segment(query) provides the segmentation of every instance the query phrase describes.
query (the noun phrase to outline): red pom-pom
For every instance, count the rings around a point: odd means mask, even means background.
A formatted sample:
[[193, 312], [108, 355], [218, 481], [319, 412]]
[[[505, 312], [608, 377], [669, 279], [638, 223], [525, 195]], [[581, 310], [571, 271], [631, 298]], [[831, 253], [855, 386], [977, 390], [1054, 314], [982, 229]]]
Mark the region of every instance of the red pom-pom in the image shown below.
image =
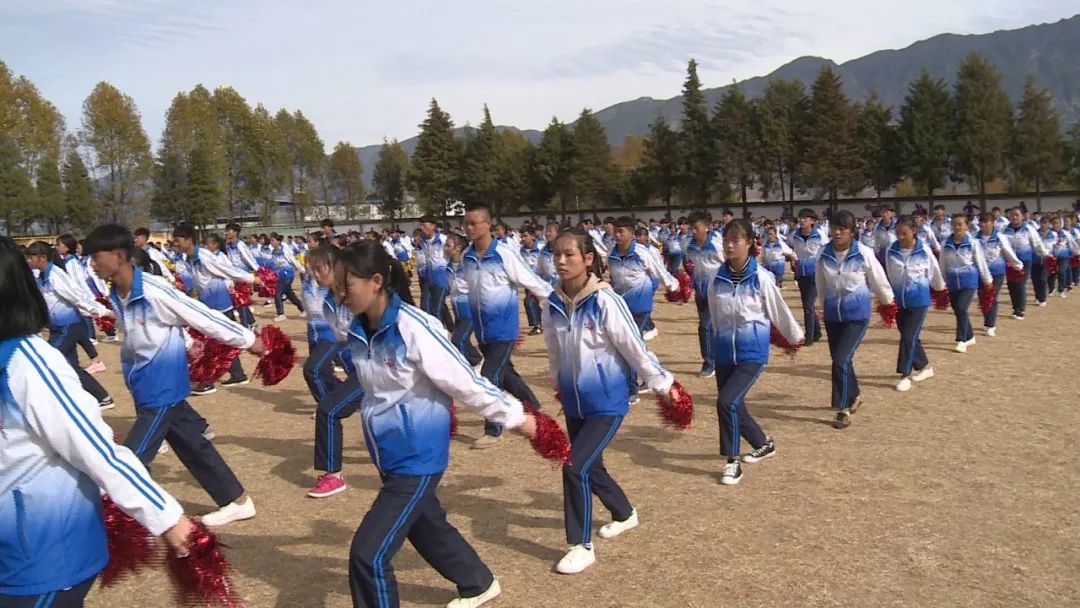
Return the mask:
[[683, 264], [685, 270], [692, 278], [695, 266], [694, 263], [690, 259], [686, 259]]
[[942, 290], [931, 290], [931, 295], [934, 308], [938, 310], [946, 310], [950, 307], [949, 292], [947, 288]]
[[1024, 269], [1017, 270], [1011, 266], [1008, 266], [1006, 270], [1006, 277], [1007, 281], [1012, 282], [1026, 281], [1026, 273]]
[[997, 297], [997, 291], [994, 284], [980, 286], [978, 293], [980, 310], [985, 314], [989, 314], [990, 311]]
[[268, 386], [277, 384], [287, 376], [296, 362], [297, 354], [291, 342], [281, 329], [270, 324], [262, 329], [260, 337], [265, 347], [266, 351], [260, 358], [255, 371], [255, 376], [263, 378], [263, 384]]
[[458, 423], [456, 415], [456, 408], [455, 401], [451, 400], [449, 405], [450, 427], [449, 435], [451, 439], [455, 438], [458, 433]]
[[533, 449], [545, 459], [556, 461], [564, 465], [570, 463], [570, 442], [565, 432], [553, 418], [541, 412], [533, 406], [525, 405], [525, 410], [534, 417], [536, 424], [536, 431], [530, 440]]
[[780, 332], [775, 325], [771, 325], [770, 334], [770, 343], [782, 349], [786, 355], [794, 357], [803, 343], [795, 344], [790, 343]]
[[183, 281], [179, 275], [174, 275], [174, 284], [177, 289], [183, 293], [187, 294], [188, 291], [186, 286]]
[[260, 282], [258, 292], [259, 297], [274, 298], [276, 295], [278, 278], [275, 272], [269, 268], [261, 267], [255, 273]]
[[176, 592], [177, 603], [186, 606], [202, 605], [232, 608], [241, 608], [246, 605], [238, 596], [230, 577], [230, 567], [214, 534], [200, 521], [194, 521], [188, 544], [188, 556], [178, 557], [172, 549], [168, 553], [167, 564]]
[[679, 285], [678, 291], [670, 291], [666, 292], [665, 296], [668, 302], [687, 303], [693, 299], [694, 291], [692, 280], [690, 275], [684, 272], [680, 272], [676, 275]]
[[239, 282], [234, 284], [231, 294], [232, 303], [234, 308], [241, 308], [250, 306], [251, 302], [252, 290], [251, 285], [246, 283]]
[[894, 302], [887, 304], [879, 304], [877, 307], [877, 311], [882, 321], [883, 325], [887, 328], [892, 328], [896, 326], [898, 310], [896, 303]]
[[232, 362], [239, 354], [239, 350], [228, 346], [193, 329], [189, 329], [189, 333], [194, 341], [191, 349], [188, 354], [189, 366], [189, 379], [195, 384], [207, 384], [215, 382], [219, 379], [230, 369]]
[[1070, 259], [1070, 266], [1071, 268], [1075, 268], [1080, 267], [1080, 255], [1073, 255]]
[[693, 417], [693, 403], [692, 398], [685, 390], [679, 382], [675, 381], [670, 388], [668, 396], [657, 395], [657, 399], [661, 418], [665, 426], [681, 430], [690, 428]]
[[126, 575], [134, 573], [153, 562], [155, 557], [155, 546], [149, 531], [136, 520], [121, 510], [106, 494], [102, 497], [103, 509], [103, 516], [106, 528], [109, 562], [101, 573], [102, 586], [108, 587]]
[[1058, 267], [1058, 261], [1056, 257], [1052, 256], [1047, 256], [1044, 260], [1044, 267], [1049, 276], [1057, 273]]
[[[99, 316], [95, 318], [95, 323], [102, 332], [109, 333], [115, 329], [115, 318], [104, 316]], [[97, 302], [106, 308], [106, 310], [113, 310], [112, 302], [106, 295], [100, 295], [95, 298]]]

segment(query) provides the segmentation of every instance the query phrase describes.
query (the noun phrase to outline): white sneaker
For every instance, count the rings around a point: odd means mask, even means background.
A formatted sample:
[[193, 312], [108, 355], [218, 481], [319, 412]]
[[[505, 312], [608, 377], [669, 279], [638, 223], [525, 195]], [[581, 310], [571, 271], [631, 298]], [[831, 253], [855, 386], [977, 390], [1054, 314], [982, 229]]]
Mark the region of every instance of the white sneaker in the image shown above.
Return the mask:
[[955, 352], [960, 353], [967, 353], [967, 342], [957, 342], [954, 348]]
[[157, 451], [158, 454], [161, 455], [168, 453], [170, 450], [169, 446], [167, 442], [163, 442]]
[[989, 337], [995, 337], [996, 335], [996, 327], [986, 327], [985, 330], [985, 335]]
[[1041, 307], [1045, 307], [1047, 306], [1047, 302], [1045, 301], [1041, 301], [1043, 302], [1038, 302], [1038, 306]]
[[644, 332], [642, 335], [643, 340], [648, 341], [655, 339], [658, 335], [658, 332], [655, 328]]
[[207, 526], [212, 527], [224, 526], [230, 523], [253, 518], [256, 514], [254, 503], [249, 496], [245, 503], [241, 504], [233, 502], [215, 511], [204, 515], [201, 519]]
[[286, 320], [286, 316], [284, 315], [278, 315], [272, 319], [276, 322], [282, 322]]
[[1059, 292], [1059, 294], [1062, 299], [1066, 299], [1067, 297], [1067, 292], [1061, 291], [1063, 292]]
[[906, 392], [911, 389], [913, 384], [910, 376], [904, 376], [896, 385], [896, 390], [900, 392]]
[[591, 545], [578, 544], [573, 546], [565, 556], [560, 560], [556, 566], [556, 572], [563, 574], [576, 574], [585, 570], [595, 562], [595, 552]]
[[969, 346], [974, 345], [976, 344], [976, 340], [975, 337], [973, 337], [967, 341], [966, 344]]
[[932, 378], [934, 375], [934, 371], [932, 367], [928, 365], [928, 366], [920, 370], [915, 371], [910, 377], [912, 381], [916, 382], [920, 382]]
[[640, 393], [632, 393], [629, 398], [628, 405], [631, 406], [638, 404], [640, 401]]
[[1015, 314], [1011, 317], [1015, 320], [1022, 321], [1024, 320], [1024, 316]]
[[736, 485], [741, 481], [742, 475], [741, 466], [738, 460], [726, 462], [721, 475], [720, 483], [723, 485]]
[[119, 340], [118, 336], [114, 335], [110, 336], [106, 335], [102, 340], [106, 343], [115, 343], [119, 342]]
[[467, 598], [463, 597], [457, 598], [446, 604], [446, 608], [476, 608], [498, 597], [501, 593], [501, 586], [496, 578], [489, 587], [489, 588], [479, 595]]
[[307, 316], [308, 316], [306, 311], [301, 311], [299, 315], [302, 318], [307, 318]]
[[613, 521], [601, 527], [598, 533], [601, 538], [608, 539], [612, 539], [624, 532], [639, 526], [639, 521], [636, 509], [633, 509], [631, 514], [626, 520], [620, 521]]

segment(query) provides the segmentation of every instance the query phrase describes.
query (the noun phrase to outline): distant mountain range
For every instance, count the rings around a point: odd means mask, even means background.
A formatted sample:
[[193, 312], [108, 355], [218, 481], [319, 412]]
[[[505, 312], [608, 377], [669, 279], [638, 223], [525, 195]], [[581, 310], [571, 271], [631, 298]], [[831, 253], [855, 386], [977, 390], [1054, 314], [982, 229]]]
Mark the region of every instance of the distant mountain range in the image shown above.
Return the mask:
[[[864, 99], [874, 90], [885, 105], [897, 108], [902, 104], [909, 83], [925, 68], [932, 76], [944, 78], [951, 85], [962, 59], [972, 51], [985, 55], [1001, 72], [1005, 89], [1014, 101], [1019, 97], [1028, 74], [1034, 75], [1039, 86], [1049, 91], [1065, 124], [1070, 125], [1080, 119], [1080, 14], [1051, 24], [1034, 25], [1023, 28], [976, 35], [942, 34], [898, 50], [879, 51], [838, 65], [829, 59], [808, 56], [795, 59], [766, 76], [747, 79], [736, 84], [749, 98], [759, 97], [770, 80], [778, 78], [800, 80], [809, 88], [822, 66], [828, 65], [841, 76], [846, 94], [853, 100]], [[627, 135], [644, 135], [658, 115], [677, 126], [682, 112], [682, 95], [663, 100], [645, 97], [616, 104], [596, 112], [596, 116], [606, 128], [609, 140], [614, 146], [622, 143]], [[379, 144], [357, 148], [365, 168], [365, 178], [369, 181], [378, 156]], [[704, 90], [707, 102], [711, 109], [728, 86]], [[523, 134], [529, 141], [539, 141], [540, 131], [524, 129]], [[410, 156], [416, 146], [416, 137], [401, 141]], [[673, 88], [681, 88], [681, 81], [673, 84]]]

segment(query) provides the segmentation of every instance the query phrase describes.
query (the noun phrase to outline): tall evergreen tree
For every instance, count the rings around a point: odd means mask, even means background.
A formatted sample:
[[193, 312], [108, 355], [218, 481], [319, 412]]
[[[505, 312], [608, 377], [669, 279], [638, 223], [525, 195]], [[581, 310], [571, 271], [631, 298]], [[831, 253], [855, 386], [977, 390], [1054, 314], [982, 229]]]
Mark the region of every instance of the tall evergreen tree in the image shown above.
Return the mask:
[[649, 193], [658, 195], [665, 205], [670, 217], [672, 210], [672, 201], [679, 183], [679, 135], [670, 128], [662, 116], [658, 115], [650, 126], [650, 133], [646, 140], [642, 168]]
[[1070, 128], [1065, 145], [1065, 162], [1066, 178], [1069, 184], [1074, 188], [1080, 189], [1080, 122], [1077, 122]]
[[253, 141], [254, 158], [252, 159], [251, 172], [248, 178], [247, 187], [254, 202], [258, 203], [263, 221], [268, 223], [276, 210], [276, 196], [286, 183], [291, 169], [288, 152], [286, 148], [284, 135], [277, 129], [275, 120], [264, 106], [258, 104], [252, 112], [252, 126], [251, 137]]
[[953, 131], [956, 155], [962, 169], [967, 173], [969, 180], [975, 181], [983, 208], [986, 201], [986, 183], [1001, 175], [1008, 142], [1011, 115], [1009, 100], [1003, 88], [1000, 74], [997, 69], [978, 53], [972, 53], [967, 56], [958, 69], [954, 92], [955, 97]]
[[53, 233], [59, 233], [65, 224], [67, 216], [58, 158], [47, 156], [39, 162], [35, 187], [35, 211], [33, 215], [44, 222]]
[[462, 150], [459, 142], [454, 136], [454, 125], [449, 114], [441, 109], [436, 99], [432, 98], [426, 118], [420, 126], [421, 130], [417, 140], [417, 144], [411, 159], [409, 182], [425, 211], [442, 215], [447, 213], [449, 204], [455, 200], [456, 182], [459, 172]]
[[950, 95], [943, 79], [933, 79], [925, 68], [916, 80], [909, 85], [907, 94], [900, 111], [900, 148], [904, 169], [933, 203], [934, 190], [940, 186], [946, 174], [949, 157], [949, 135]]
[[357, 207], [365, 195], [365, 188], [363, 178], [363, 166], [360, 158], [353, 146], [347, 142], [338, 142], [328, 160], [326, 175], [332, 199], [337, 203], [345, 207], [347, 217], [351, 219], [355, 216]]
[[533, 198], [540, 210], [557, 197], [561, 214], [565, 217], [569, 203], [574, 197], [572, 176], [574, 172], [576, 150], [573, 134], [565, 124], [554, 117], [544, 131], [540, 142], [532, 156], [532, 162], [530, 166], [530, 173], [533, 186]]
[[406, 182], [409, 165], [409, 159], [407, 153], [397, 140], [389, 141], [384, 140], [375, 166], [372, 180], [376, 192], [380, 198], [383, 213], [385, 217], [392, 218], [398, 217], [404, 205], [406, 190]]
[[683, 88], [683, 110], [680, 135], [680, 170], [682, 187], [689, 200], [698, 207], [707, 203], [715, 179], [717, 166], [715, 150], [706, 103], [697, 72], [697, 61], [691, 58], [687, 67], [687, 74]]
[[520, 132], [513, 130], [505, 130], [496, 134], [495, 143], [497, 166], [495, 200], [500, 201], [500, 212], [516, 212], [528, 203], [531, 197], [528, 175], [529, 167], [528, 163], [532, 155], [531, 145]]
[[95, 200], [93, 184], [90, 178], [89, 173], [80, 155], [74, 142], [70, 142], [67, 146], [61, 177], [63, 185], [66, 216], [69, 224], [73, 227], [81, 230], [85, 233], [97, 224], [98, 212]]
[[874, 188], [879, 199], [884, 191], [892, 187], [899, 181], [902, 171], [900, 159], [900, 137], [898, 127], [892, 123], [892, 110], [882, 105], [876, 93], [872, 92], [868, 99], [859, 106], [859, 120], [858, 137], [860, 153], [864, 161], [864, 181]]
[[732, 84], [717, 103], [712, 122], [720, 168], [719, 174], [723, 177], [725, 184], [732, 183], [736, 186], [745, 213], [747, 206], [747, 193], [754, 183], [753, 158], [755, 145], [751, 104], [742, 93], [736, 84]]
[[575, 123], [573, 140], [575, 164], [571, 179], [574, 190], [580, 201], [595, 211], [614, 183], [616, 176], [611, 150], [604, 127], [589, 109], [584, 108]]
[[483, 110], [483, 116], [480, 126], [469, 138], [465, 146], [461, 174], [461, 190], [467, 204], [482, 202], [490, 205], [493, 213], [497, 218], [501, 213], [502, 201], [498, 200], [499, 192], [498, 176], [499, 170], [499, 163], [497, 147], [497, 133], [489, 109], [485, 103]]
[[1019, 182], [1035, 188], [1037, 207], [1041, 212], [1041, 195], [1043, 188], [1060, 177], [1063, 167], [1061, 124], [1057, 113], [1052, 104], [1052, 97], [1048, 92], [1037, 87], [1033, 76], [1028, 75], [1019, 105], [1013, 132], [1011, 152], [1013, 168]]
[[812, 87], [804, 164], [806, 174], [809, 181], [828, 195], [829, 199], [835, 201], [841, 192], [852, 192], [859, 189], [863, 172], [857, 137], [858, 122], [856, 113], [842, 91], [840, 78], [830, 67], [822, 67]]
[[152, 171], [152, 160], [149, 140], [142, 126], [140, 116], [134, 100], [106, 82], [99, 82], [83, 104], [82, 128], [80, 135], [82, 141], [93, 153], [93, 168], [96, 175], [104, 179], [102, 194], [102, 211], [106, 220], [132, 224], [144, 224], [149, 216], [146, 182]]
[[21, 165], [20, 153], [15, 141], [9, 137], [0, 135], [0, 218], [7, 233], [12, 234], [19, 230], [25, 211], [29, 208], [33, 193], [32, 185], [27, 174]]
[[253, 194], [250, 186], [258, 169], [257, 164], [259, 139], [254, 136], [252, 110], [243, 97], [233, 87], [218, 87], [213, 93], [211, 101], [215, 114], [220, 151], [218, 160], [220, 164], [219, 175], [223, 212], [231, 219], [246, 215], [244, 205], [252, 200]]
[[796, 185], [800, 183], [800, 171], [805, 153], [805, 139], [809, 110], [809, 99], [801, 81], [777, 79], [767, 83], [760, 105], [762, 159], [758, 162], [763, 166], [759, 176], [769, 169], [776, 173], [782, 200], [794, 200]]
[[285, 182], [288, 186], [294, 210], [294, 220], [301, 221], [310, 211], [315, 202], [320, 170], [325, 156], [325, 147], [314, 126], [301, 111], [297, 110], [291, 114], [281, 109], [274, 118], [275, 126], [281, 133], [287, 169]]
[[216, 222], [220, 208], [220, 195], [218, 177], [213, 162], [213, 154], [203, 146], [197, 145], [191, 153], [184, 193], [184, 201], [189, 217], [196, 226], [206, 226]]
[[159, 156], [155, 164], [154, 177], [154, 191], [151, 204], [152, 215], [171, 224], [184, 220], [193, 220], [191, 214], [193, 209], [188, 206], [186, 201], [187, 191], [187, 169], [180, 153], [170, 148], [165, 148]]

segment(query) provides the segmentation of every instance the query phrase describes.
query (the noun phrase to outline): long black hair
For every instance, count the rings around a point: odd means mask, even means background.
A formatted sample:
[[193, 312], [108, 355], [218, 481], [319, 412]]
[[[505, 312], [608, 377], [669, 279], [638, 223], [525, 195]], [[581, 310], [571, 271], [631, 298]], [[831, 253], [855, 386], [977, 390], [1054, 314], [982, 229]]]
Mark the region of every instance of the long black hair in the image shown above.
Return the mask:
[[[410, 288], [409, 278], [401, 263], [395, 258], [388, 254], [380, 242], [375, 241], [363, 240], [340, 251], [334, 264], [343, 266], [346, 274], [365, 279], [369, 279], [378, 274], [383, 277], [383, 292], [392, 293], [396, 292], [403, 302], [413, 305], [414, 303]], [[342, 284], [342, 293], [346, 291]]]
[[4, 293], [2, 309], [4, 313], [0, 315], [0, 340], [3, 340], [35, 334], [48, 324], [49, 318], [48, 309], [31, 270], [26, 262], [24, 254], [13, 240], [5, 236], [0, 236], [0, 293]]
[[58, 254], [54, 246], [47, 242], [39, 240], [32, 243], [26, 247], [25, 256], [42, 256], [55, 265], [63, 267], [63, 263]]
[[592, 236], [582, 228], [578, 227], [571, 227], [561, 232], [555, 242], [565, 237], [572, 238], [578, 246], [583, 258], [589, 253], [593, 254], [593, 263], [587, 267], [587, 273], [602, 279], [601, 257], [596, 248]]

